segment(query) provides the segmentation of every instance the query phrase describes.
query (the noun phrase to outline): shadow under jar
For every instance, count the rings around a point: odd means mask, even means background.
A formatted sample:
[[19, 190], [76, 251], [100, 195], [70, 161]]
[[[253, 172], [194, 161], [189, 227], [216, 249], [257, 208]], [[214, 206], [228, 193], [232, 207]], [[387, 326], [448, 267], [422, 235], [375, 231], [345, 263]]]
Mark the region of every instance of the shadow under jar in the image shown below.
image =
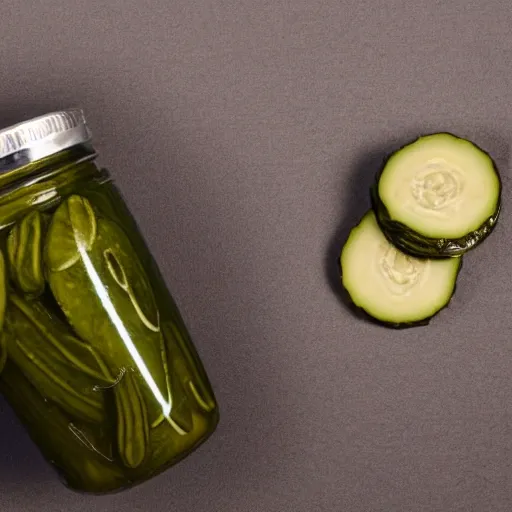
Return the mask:
[[106, 170], [97, 167], [88, 127], [81, 110], [69, 110], [50, 114], [18, 124], [0, 132], [0, 389], [36, 444], [67, 486], [75, 490], [98, 494], [123, 490], [162, 472], [192, 452], [212, 434], [219, 420], [218, 408], [209, 380], [174, 302], [134, 220]]

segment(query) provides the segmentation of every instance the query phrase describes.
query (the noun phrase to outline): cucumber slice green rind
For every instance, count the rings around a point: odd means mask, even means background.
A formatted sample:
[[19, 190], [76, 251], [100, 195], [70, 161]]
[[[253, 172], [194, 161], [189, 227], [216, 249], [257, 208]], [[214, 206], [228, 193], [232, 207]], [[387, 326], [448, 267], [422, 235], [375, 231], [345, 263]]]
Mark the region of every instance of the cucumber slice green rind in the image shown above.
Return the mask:
[[[443, 258], [460, 256], [481, 244], [493, 231], [498, 221], [501, 209], [502, 181], [497, 167], [494, 161], [487, 152], [474, 143], [447, 132], [441, 132], [430, 135], [419, 137], [391, 153], [385, 158], [381, 167], [375, 178], [375, 182], [370, 191], [373, 208], [377, 216], [379, 224], [387, 239], [403, 251], [412, 256], [427, 258]], [[390, 161], [403, 150], [410, 147], [421, 139], [436, 137], [450, 137], [468, 145], [480, 152], [487, 160], [489, 164], [489, 171], [492, 172], [497, 185], [495, 192], [495, 199], [492, 214], [488, 217], [475, 229], [456, 237], [437, 237], [431, 236], [426, 232], [421, 232], [406, 223], [394, 218], [379, 193], [379, 187]]]
[[[349, 245], [353, 242], [353, 234], [362, 227], [363, 223], [368, 221], [368, 216], [376, 216], [371, 208], [362, 218], [360, 222], [353, 227], [341, 251], [340, 257], [338, 259], [338, 265], [342, 287], [348, 298], [348, 306], [353, 313], [358, 317], [368, 322], [381, 326], [399, 330], [409, 328], [426, 326], [430, 324], [431, 320], [448, 307], [457, 290], [457, 279], [463, 264], [463, 257], [447, 259], [445, 263], [453, 265], [453, 274], [451, 278], [452, 287], [445, 300], [440, 302], [437, 308], [429, 314], [425, 315], [420, 315], [416, 318], [401, 321], [397, 321], [378, 314], [356, 297], [357, 293], [354, 293], [354, 285], [349, 283], [344, 272], [350, 272], [343, 264], [344, 252]], [[384, 241], [386, 239], [382, 234]]]
[[501, 206], [500, 202], [494, 215], [490, 218], [478, 229], [461, 238], [455, 239], [440, 238], [440, 239], [425, 237], [400, 222], [391, 219], [388, 211], [378, 196], [377, 185], [373, 185], [370, 191], [372, 206], [376, 214], [377, 220], [382, 231], [388, 241], [405, 253], [413, 257], [422, 258], [438, 259], [454, 257], [459, 257], [481, 244], [493, 231], [496, 226], [500, 214]]

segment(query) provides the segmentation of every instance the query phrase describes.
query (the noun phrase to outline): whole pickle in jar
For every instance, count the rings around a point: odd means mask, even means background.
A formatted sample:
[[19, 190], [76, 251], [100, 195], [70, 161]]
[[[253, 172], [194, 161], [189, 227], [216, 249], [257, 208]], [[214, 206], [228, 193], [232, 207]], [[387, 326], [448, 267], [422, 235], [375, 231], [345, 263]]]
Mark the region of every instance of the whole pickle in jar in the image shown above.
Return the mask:
[[[182, 436], [188, 431], [175, 420], [172, 413], [174, 400], [160, 325], [158, 308], [149, 279], [129, 239], [123, 229], [110, 220], [99, 216], [88, 199], [74, 194], [61, 204], [53, 215], [45, 242], [44, 257], [46, 276], [52, 292], [68, 321], [81, 338], [87, 341], [101, 354], [111, 373], [117, 376], [130, 369], [136, 371], [137, 381], [148, 405], [148, 419], [154, 426], [164, 419]], [[117, 386], [124, 386], [122, 377]]]
[[42, 261], [42, 252], [44, 236], [49, 218], [48, 214], [42, 214], [38, 210], [34, 210], [27, 215], [19, 222], [15, 224], [9, 233], [7, 240], [7, 251], [9, 259], [9, 266], [12, 279], [18, 290], [29, 297], [35, 298], [40, 296], [44, 292], [45, 284]]
[[136, 382], [132, 371], [126, 371], [122, 376], [120, 381], [113, 389], [115, 399], [117, 418], [117, 443], [118, 453], [125, 466], [131, 468], [136, 468], [144, 462], [148, 453], [149, 437], [149, 425], [147, 415], [147, 408], [143, 397], [141, 396], [140, 389]]
[[57, 404], [71, 416], [88, 422], [102, 424], [105, 420], [105, 406], [103, 389], [112, 385], [114, 381], [101, 357], [94, 348], [78, 339], [73, 334], [59, 319], [52, 315], [37, 301], [26, 301], [13, 291], [10, 295], [2, 337], [7, 348], [8, 356], [26, 377], [39, 391], [45, 398]]
[[184, 337], [178, 326], [173, 322], [162, 322], [162, 329], [168, 354], [168, 358], [172, 360], [177, 376], [180, 380], [181, 384], [194, 401], [203, 411], [208, 412], [212, 411], [215, 407], [215, 403], [206, 377], [202, 374], [200, 365], [191, 352], [185, 342]]

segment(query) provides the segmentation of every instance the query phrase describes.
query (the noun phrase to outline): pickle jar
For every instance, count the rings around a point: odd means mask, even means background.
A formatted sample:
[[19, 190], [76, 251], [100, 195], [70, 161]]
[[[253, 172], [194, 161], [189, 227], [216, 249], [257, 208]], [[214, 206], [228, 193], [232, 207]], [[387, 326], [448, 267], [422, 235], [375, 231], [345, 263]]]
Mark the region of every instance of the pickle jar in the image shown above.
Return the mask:
[[136, 223], [107, 170], [97, 165], [90, 132], [81, 109], [70, 109], [38, 117], [0, 131], [0, 390], [43, 455], [56, 470], [64, 484], [75, 491], [99, 494], [110, 493], [134, 486], [164, 471], [192, 452], [212, 434], [219, 420], [218, 406], [207, 375], [174, 300], [167, 287]]

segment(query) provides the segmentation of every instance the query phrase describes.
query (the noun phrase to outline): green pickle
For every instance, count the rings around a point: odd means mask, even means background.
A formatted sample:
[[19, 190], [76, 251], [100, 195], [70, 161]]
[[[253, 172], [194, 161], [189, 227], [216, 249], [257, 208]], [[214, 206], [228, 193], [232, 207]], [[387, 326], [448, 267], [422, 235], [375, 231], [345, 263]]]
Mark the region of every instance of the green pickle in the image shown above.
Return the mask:
[[[106, 170], [95, 165], [96, 155], [87, 138], [16, 166], [2, 152], [2, 137], [0, 133], [0, 389], [36, 444], [67, 486], [76, 491], [98, 494], [119, 491], [140, 483], [164, 471], [198, 448], [214, 431], [219, 420], [218, 406], [209, 380], [177, 307], [142, 236], [134, 219]], [[83, 129], [81, 111], [61, 114], [50, 126], [61, 131]]]

